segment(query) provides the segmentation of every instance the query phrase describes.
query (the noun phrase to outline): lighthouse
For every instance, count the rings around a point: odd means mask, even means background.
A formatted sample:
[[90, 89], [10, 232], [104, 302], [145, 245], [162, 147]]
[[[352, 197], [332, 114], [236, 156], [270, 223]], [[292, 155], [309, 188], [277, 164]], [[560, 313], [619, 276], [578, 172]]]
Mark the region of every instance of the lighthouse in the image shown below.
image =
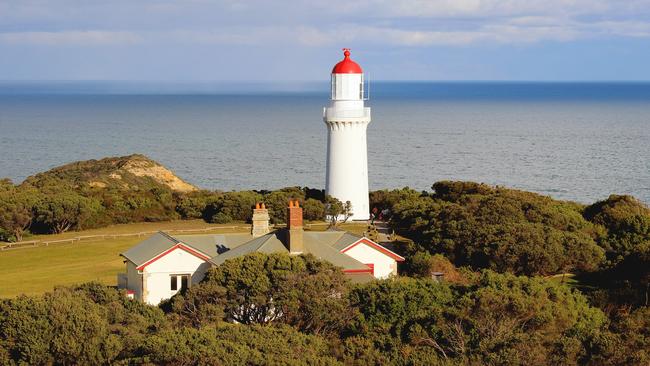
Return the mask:
[[327, 162], [326, 173], [326, 193], [336, 198], [342, 202], [350, 201], [352, 208], [351, 220], [367, 220], [369, 216], [369, 204], [366, 131], [371, 119], [370, 108], [365, 106], [364, 75], [361, 67], [350, 58], [350, 49], [344, 49], [344, 59], [335, 65], [331, 74], [331, 90], [330, 105], [323, 108], [323, 118], [328, 130]]

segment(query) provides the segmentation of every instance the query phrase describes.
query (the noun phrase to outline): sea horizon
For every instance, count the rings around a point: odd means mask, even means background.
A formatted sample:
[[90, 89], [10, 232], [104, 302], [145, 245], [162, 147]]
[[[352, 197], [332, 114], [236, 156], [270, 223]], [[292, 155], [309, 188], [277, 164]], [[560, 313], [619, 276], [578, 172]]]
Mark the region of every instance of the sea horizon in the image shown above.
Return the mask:
[[[558, 198], [587, 203], [606, 198], [610, 194], [629, 194], [650, 203], [650, 147], [650, 82], [609, 81], [370, 81], [370, 105], [373, 109], [373, 121], [368, 128], [370, 189], [409, 187], [426, 191], [437, 180], [468, 180], [532, 191]], [[246, 82], [24, 81], [0, 81], [0, 155], [0, 175], [19, 182], [31, 175], [74, 161], [141, 153], [172, 169], [182, 178], [202, 188], [223, 190], [272, 189], [295, 185], [324, 189], [326, 130], [321, 119], [322, 108], [329, 102], [329, 81], [291, 82]]]

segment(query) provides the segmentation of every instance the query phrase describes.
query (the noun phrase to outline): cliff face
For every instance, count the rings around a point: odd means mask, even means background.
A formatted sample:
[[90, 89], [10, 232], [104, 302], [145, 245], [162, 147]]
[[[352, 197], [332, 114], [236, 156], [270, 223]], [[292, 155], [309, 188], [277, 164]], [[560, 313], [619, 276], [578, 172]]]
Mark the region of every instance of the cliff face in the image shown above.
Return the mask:
[[86, 188], [99, 189], [108, 188], [132, 190], [150, 189], [157, 186], [161, 186], [179, 192], [189, 192], [198, 190], [198, 188], [184, 181], [167, 168], [143, 155], [135, 154], [122, 157], [111, 157], [98, 160], [81, 161], [67, 164], [27, 178], [23, 184], [28, 184], [40, 188], [44, 187], [55, 181], [59, 184], [64, 183], [75, 189], [82, 189]]

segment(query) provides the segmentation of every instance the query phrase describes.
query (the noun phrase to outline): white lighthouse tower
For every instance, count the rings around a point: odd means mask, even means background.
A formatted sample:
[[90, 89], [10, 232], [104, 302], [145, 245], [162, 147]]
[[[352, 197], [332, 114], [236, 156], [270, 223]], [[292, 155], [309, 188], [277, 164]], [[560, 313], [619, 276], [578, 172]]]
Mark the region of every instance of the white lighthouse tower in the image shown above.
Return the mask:
[[367, 154], [366, 129], [371, 120], [370, 108], [364, 106], [364, 76], [361, 67], [355, 62], [350, 59], [350, 49], [344, 49], [344, 59], [335, 65], [331, 74], [331, 99], [330, 106], [324, 108], [323, 117], [328, 129], [327, 168], [326, 179], [326, 193], [336, 198], [342, 202], [350, 201], [352, 206], [352, 220], [367, 220], [369, 216], [369, 204]]

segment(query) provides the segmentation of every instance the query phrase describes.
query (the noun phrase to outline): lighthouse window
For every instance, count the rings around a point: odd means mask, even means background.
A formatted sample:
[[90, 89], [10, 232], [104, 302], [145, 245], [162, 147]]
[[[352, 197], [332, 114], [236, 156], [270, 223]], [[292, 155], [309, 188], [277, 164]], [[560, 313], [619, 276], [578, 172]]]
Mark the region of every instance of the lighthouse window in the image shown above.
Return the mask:
[[360, 80], [360, 84], [359, 89], [360, 93], [359, 94], [359, 99], [363, 100], [364, 98], [364, 78], [362, 73]]

